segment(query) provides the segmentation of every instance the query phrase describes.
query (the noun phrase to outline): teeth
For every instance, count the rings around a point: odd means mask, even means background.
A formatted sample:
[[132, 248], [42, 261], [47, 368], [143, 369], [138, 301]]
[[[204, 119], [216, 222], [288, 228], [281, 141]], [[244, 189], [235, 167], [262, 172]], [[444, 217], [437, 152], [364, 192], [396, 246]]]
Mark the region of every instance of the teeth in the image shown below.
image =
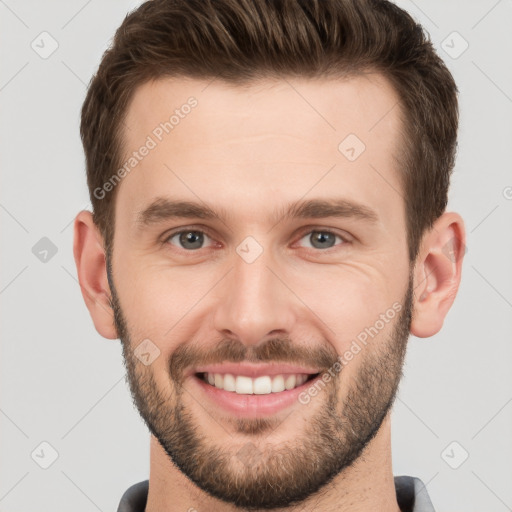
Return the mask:
[[287, 377], [285, 381], [285, 386], [286, 390], [290, 390], [294, 388], [296, 384], [296, 377], [295, 375], [291, 375]]
[[227, 391], [232, 391], [232, 392], [236, 391], [236, 380], [234, 376], [230, 374], [225, 374], [224, 377], [223, 385], [223, 389]]
[[285, 390], [285, 383], [283, 375], [279, 375], [275, 376], [272, 380], [271, 389], [272, 392], [280, 392]]
[[267, 394], [271, 393], [272, 383], [272, 379], [268, 376], [260, 376], [253, 380], [253, 390], [254, 394]]
[[277, 393], [286, 390], [290, 390], [303, 384], [308, 378], [310, 374], [296, 374], [269, 376], [260, 376], [254, 379], [246, 376], [235, 376], [231, 374], [207, 373], [204, 376], [204, 380], [215, 387], [221, 389], [239, 394], [264, 394]]
[[236, 379], [235, 384], [236, 388], [235, 389], [236, 393], [241, 394], [253, 394], [253, 381], [251, 378], [243, 376], [237, 376]]

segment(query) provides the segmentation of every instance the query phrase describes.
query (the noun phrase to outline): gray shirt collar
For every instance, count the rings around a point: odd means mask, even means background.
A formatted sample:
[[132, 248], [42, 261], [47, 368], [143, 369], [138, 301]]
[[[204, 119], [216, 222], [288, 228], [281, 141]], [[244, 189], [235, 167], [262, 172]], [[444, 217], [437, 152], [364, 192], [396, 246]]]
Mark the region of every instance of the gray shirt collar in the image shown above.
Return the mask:
[[[394, 477], [397, 499], [401, 512], [435, 512], [434, 508], [423, 483], [419, 478], [403, 475]], [[133, 485], [125, 491], [121, 499], [117, 512], [144, 512], [147, 500], [149, 485], [149, 479]]]

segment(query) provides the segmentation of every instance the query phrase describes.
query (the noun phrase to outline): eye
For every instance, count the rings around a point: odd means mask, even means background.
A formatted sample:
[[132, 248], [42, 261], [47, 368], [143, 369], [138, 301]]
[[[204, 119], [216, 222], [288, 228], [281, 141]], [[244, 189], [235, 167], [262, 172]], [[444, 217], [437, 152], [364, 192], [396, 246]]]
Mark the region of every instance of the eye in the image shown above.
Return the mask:
[[305, 239], [311, 244], [309, 248], [318, 249], [329, 249], [335, 246], [335, 240], [336, 238], [340, 239], [344, 243], [348, 242], [341, 236], [331, 231], [319, 229], [317, 230], [309, 231], [306, 235], [301, 238], [301, 240]]
[[210, 238], [204, 231], [191, 229], [183, 230], [174, 233], [165, 238], [164, 243], [170, 243], [175, 246], [171, 241], [177, 237], [178, 242], [181, 246], [181, 248], [192, 251], [203, 248], [205, 237], [210, 240]]
[[[177, 245], [181, 248], [191, 252], [204, 248], [205, 239], [213, 240], [205, 231], [197, 229], [183, 229], [167, 235], [163, 242], [166, 244]], [[341, 246], [349, 241], [344, 237], [332, 231], [321, 229], [315, 229], [305, 233], [300, 240], [306, 239], [310, 245], [305, 247], [312, 249], [328, 250], [336, 246], [336, 239], [341, 240]], [[174, 239], [178, 240], [173, 242]]]

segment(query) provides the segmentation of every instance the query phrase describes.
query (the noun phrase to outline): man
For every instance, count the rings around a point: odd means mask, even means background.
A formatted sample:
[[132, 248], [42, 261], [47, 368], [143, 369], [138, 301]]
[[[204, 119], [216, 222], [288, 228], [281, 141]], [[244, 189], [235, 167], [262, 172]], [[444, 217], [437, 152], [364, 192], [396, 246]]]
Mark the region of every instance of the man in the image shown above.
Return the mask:
[[93, 213], [82, 211], [76, 217], [74, 252], [82, 292], [98, 333], [109, 339], [121, 338], [132, 398], [152, 435], [149, 480], [130, 487], [121, 500], [119, 512], [263, 510], [421, 512], [434, 510], [421, 479], [392, 473], [389, 416], [401, 377], [408, 336], [429, 337], [438, 332], [459, 288], [465, 233], [461, 216], [446, 211], [449, 177], [454, 164], [458, 120], [457, 89], [451, 76], [419, 26], [404, 12], [389, 2], [373, 0], [214, 0], [154, 0], [143, 4], [124, 20], [91, 83], [83, 106], [81, 127]]

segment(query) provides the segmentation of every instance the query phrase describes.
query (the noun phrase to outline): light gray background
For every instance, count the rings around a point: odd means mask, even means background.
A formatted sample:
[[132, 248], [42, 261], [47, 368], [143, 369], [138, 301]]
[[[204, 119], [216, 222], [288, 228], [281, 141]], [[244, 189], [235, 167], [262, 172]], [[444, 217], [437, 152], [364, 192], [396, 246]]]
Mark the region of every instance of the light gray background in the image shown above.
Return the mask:
[[[72, 251], [72, 222], [78, 210], [89, 207], [82, 148], [79, 137], [79, 113], [87, 85], [112, 37], [127, 12], [141, 3], [136, 1], [28, 1], [0, 0], [1, 191], [0, 209], [2, 260], [0, 267], [0, 297], [2, 310], [0, 511], [114, 511], [125, 488], [149, 476], [149, 434], [132, 405], [124, 374], [120, 342], [102, 339], [95, 330], [79, 291]], [[511, 0], [449, 1], [403, 0], [398, 3], [422, 23], [455, 76], [460, 92], [461, 122], [458, 159], [452, 185], [449, 208], [464, 215], [468, 236], [460, 293], [440, 333], [429, 339], [410, 338], [405, 370], [393, 416], [393, 474], [415, 475], [424, 481], [437, 511], [475, 511], [500, 512], [512, 509], [512, 285], [512, 149], [512, 96], [511, 41], [512, 4]], [[45, 60], [30, 45], [45, 30], [58, 42], [58, 49]], [[45, 236], [57, 247], [57, 254], [42, 263], [31, 250]], [[58, 459], [46, 470], [37, 465], [50, 461], [51, 449], [39, 446], [44, 440], [58, 452]], [[456, 470], [449, 467], [459, 465], [466, 451], [470, 455]], [[454, 30], [470, 45], [462, 55], [463, 41]]]

